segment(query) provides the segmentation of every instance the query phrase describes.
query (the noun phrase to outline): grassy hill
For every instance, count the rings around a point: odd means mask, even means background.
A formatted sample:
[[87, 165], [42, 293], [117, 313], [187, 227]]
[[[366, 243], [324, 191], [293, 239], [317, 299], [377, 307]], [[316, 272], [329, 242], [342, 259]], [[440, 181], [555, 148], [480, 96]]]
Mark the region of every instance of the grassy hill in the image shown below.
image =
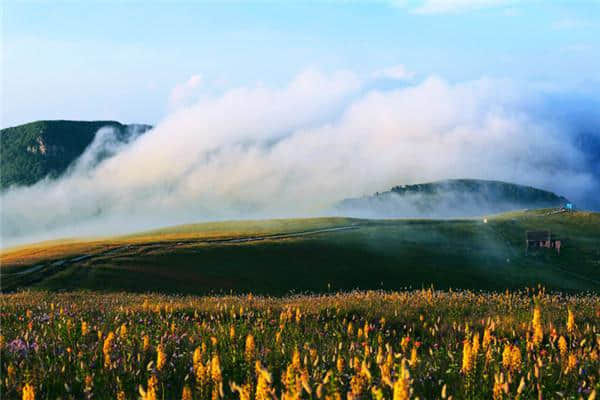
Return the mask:
[[[545, 211], [531, 211], [491, 216], [486, 224], [481, 220], [374, 220], [331, 218], [230, 222], [189, 225], [127, 236], [83, 241], [53, 242], [6, 250], [1, 253], [3, 291], [27, 287], [53, 290], [72, 290], [77, 289], [175, 292], [200, 294], [253, 292], [274, 295], [305, 291], [320, 292], [356, 289], [393, 289], [429, 287], [498, 290], [543, 284], [549, 288], [570, 291], [600, 291], [600, 214], [579, 212], [547, 215]], [[546, 228], [566, 240], [560, 256], [550, 251], [526, 256], [524, 247], [525, 231]]]
[[387, 192], [377, 193], [372, 196], [344, 200], [336, 207], [340, 212], [353, 215], [371, 217], [400, 217], [431, 216], [441, 218], [467, 216], [477, 216], [508, 211], [516, 209], [531, 209], [562, 206], [569, 201], [565, 198], [548, 191], [507, 182], [469, 179], [454, 179], [420, 184], [396, 186]]
[[39, 121], [0, 130], [0, 190], [13, 185], [30, 185], [48, 176], [53, 178], [62, 174], [74, 160], [78, 158], [93, 141], [96, 133], [102, 127], [113, 127], [124, 140], [132, 129], [141, 132], [150, 129], [149, 125], [125, 125], [115, 121], [69, 121], [57, 120], [55, 121]]

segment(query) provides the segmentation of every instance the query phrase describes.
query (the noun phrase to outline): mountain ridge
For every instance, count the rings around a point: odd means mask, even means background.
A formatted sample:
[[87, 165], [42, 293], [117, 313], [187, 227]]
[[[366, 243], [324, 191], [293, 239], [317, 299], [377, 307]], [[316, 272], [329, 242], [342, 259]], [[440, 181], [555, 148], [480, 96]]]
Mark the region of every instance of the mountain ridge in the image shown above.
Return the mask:
[[47, 177], [56, 178], [63, 174], [84, 152], [94, 140], [98, 131], [103, 128], [113, 128], [115, 140], [125, 143], [134, 139], [141, 134], [152, 128], [149, 124], [123, 124], [117, 121], [108, 120], [88, 121], [60, 120], [40, 120], [20, 125], [0, 129], [0, 189], [4, 190], [12, 186], [24, 186], [31, 185]]

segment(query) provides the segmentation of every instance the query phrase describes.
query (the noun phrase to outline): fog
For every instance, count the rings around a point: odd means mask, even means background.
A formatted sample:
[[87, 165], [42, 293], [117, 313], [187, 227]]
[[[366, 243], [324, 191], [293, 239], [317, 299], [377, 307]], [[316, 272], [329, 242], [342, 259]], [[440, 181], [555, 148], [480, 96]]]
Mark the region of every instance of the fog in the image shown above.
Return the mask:
[[[328, 74], [309, 69], [281, 87], [239, 87], [211, 96], [198, 92], [192, 104], [180, 106], [154, 128], [135, 140], [115, 141], [110, 132], [102, 129], [88, 149], [64, 176], [56, 180], [44, 180], [30, 187], [12, 188], [0, 194], [2, 210], [2, 246], [62, 237], [117, 234], [165, 225], [227, 219], [329, 215], [337, 201], [387, 190], [393, 186], [452, 178], [472, 178], [500, 180], [536, 186], [591, 206], [600, 190], [598, 169], [589, 163], [594, 159], [577, 141], [564, 108], [559, 119], [542, 91], [519, 86], [510, 81], [485, 79], [452, 84], [437, 76], [418, 81], [392, 81], [374, 76], [367, 79], [347, 70]], [[597, 144], [598, 130], [586, 133]], [[100, 161], [99, 154], [113, 156]]]
[[[354, 199], [347, 199], [338, 204], [335, 210], [340, 215], [350, 215], [355, 217], [380, 219], [395, 218], [432, 218], [436, 219], [482, 217], [514, 210], [531, 209], [562, 206], [566, 202], [544, 202], [510, 201], [500, 196], [494, 197], [479, 193], [464, 192], [442, 188], [431, 194], [424, 194], [412, 193], [400, 195], [394, 192], [387, 192], [373, 196]], [[481, 191], [486, 192], [485, 188]]]

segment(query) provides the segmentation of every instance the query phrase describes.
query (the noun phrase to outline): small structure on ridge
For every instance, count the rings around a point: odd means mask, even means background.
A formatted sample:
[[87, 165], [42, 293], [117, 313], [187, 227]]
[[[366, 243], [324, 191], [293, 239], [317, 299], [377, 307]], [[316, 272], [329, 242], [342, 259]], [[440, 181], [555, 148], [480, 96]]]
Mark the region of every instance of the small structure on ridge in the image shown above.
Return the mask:
[[562, 246], [563, 242], [560, 238], [552, 235], [550, 231], [526, 231], [526, 250], [528, 254], [531, 249], [555, 249], [558, 254], [560, 254], [560, 250]]

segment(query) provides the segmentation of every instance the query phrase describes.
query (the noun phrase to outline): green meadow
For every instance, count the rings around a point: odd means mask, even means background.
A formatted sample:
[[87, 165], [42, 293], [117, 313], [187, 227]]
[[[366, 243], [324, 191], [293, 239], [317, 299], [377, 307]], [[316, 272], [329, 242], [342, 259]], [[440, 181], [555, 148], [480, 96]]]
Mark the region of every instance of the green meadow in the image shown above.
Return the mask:
[[[119, 237], [51, 242], [3, 250], [2, 257], [2, 291], [12, 291], [25, 288], [59, 291], [82, 289], [90, 290], [206, 294], [253, 293], [279, 296], [294, 293], [321, 293], [352, 290], [421, 288], [433, 286], [440, 289], [502, 290], [542, 284], [551, 291], [600, 291], [600, 214], [581, 212], [547, 215], [548, 210], [517, 212], [476, 219], [448, 220], [371, 220], [340, 218], [289, 219], [256, 221], [234, 221], [185, 225]], [[525, 237], [527, 230], [548, 230], [565, 240], [560, 256], [550, 249], [525, 255]]]

